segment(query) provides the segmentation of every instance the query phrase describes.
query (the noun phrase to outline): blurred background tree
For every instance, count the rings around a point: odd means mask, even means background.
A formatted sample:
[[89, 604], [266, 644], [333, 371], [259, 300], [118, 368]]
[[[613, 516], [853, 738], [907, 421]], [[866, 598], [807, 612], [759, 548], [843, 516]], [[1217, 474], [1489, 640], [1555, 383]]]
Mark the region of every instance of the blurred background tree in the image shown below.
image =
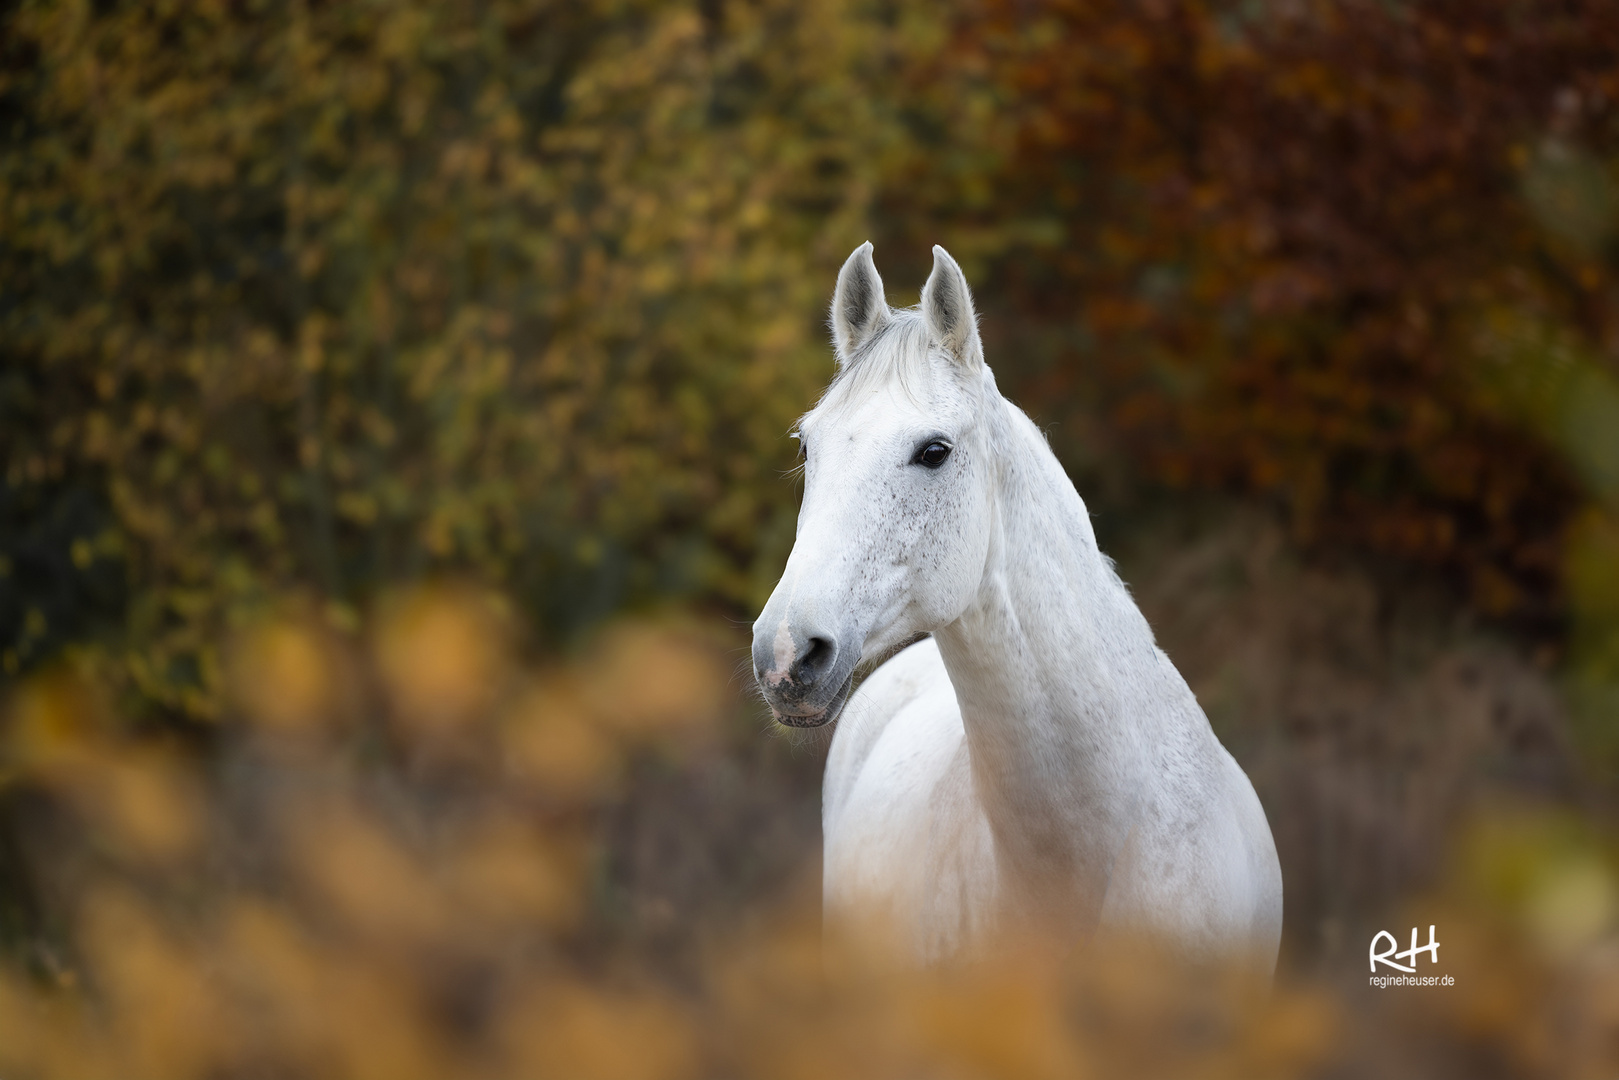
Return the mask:
[[[1008, 353], [1018, 377], [1052, 420], [1078, 414], [1069, 454], [1119, 453], [1144, 475], [1179, 489], [1250, 490], [1281, 507], [1296, 539], [1377, 553], [1449, 578], [1478, 610], [1554, 629], [1562, 613], [1559, 570], [1566, 527], [1583, 494], [1558, 445], [1521, 421], [1527, 386], [1500, 386], [1505, 358], [1490, 353], [1504, 319], [1551, 327], [1610, 362], [1616, 337], [1613, 252], [1619, 25], [1606, 5], [1330, 2], [1301, 4], [1081, 3], [988, 4], [969, 13], [937, 63], [982, 72], [1011, 151], [980, 200], [946, 189], [937, 211], [947, 220], [967, 209], [988, 280], [1036, 340]], [[880, 221], [915, 228], [896, 204]]]
[[289, 592], [312, 592], [350, 621], [383, 584], [453, 570], [504, 586], [538, 630], [561, 636], [647, 597], [709, 597], [742, 609], [758, 592], [792, 533], [779, 439], [822, 376], [817, 314], [834, 253], [853, 243], [884, 154], [882, 122], [854, 75], [877, 62], [876, 39], [838, 7], [759, 6], [721, 14], [658, 4], [27, 5], [9, 18], [4, 209], [6, 544], [5, 666], [14, 675], [66, 646], [92, 641], [142, 702], [194, 717], [217, 712], [219, 631]]
[[[951, 247], [978, 288], [987, 346], [1002, 387], [1046, 428], [1166, 645], [1261, 792], [1283, 847], [1290, 956], [1324, 963], [1358, 951], [1359, 931], [1433, 878], [1464, 815], [1499, 797], [1551, 801], [1604, 821], [1619, 782], [1619, 11], [1599, 0], [1478, 4], [1457, 0], [866, 2], [539, 0], [182, 4], [35, 1], [6, 8], [0, 39], [0, 678], [13, 685], [67, 665], [111, 692], [119, 723], [218, 765], [238, 707], [226, 692], [229, 643], [273, 616], [308, 620], [352, 643], [396, 590], [450, 577], [500, 595], [530, 653], [574, 649], [611, 617], [671, 605], [745, 625], [771, 587], [794, 534], [791, 425], [831, 373], [823, 316], [838, 263], [873, 237], [893, 300], [915, 299], [934, 241]], [[815, 851], [817, 755], [765, 742], [749, 705], [733, 702], [729, 734], [692, 760], [650, 765], [600, 811], [601, 904], [659, 945], [778, 887]], [[27, 786], [0, 779], [0, 911], [9, 941], [47, 934]]]

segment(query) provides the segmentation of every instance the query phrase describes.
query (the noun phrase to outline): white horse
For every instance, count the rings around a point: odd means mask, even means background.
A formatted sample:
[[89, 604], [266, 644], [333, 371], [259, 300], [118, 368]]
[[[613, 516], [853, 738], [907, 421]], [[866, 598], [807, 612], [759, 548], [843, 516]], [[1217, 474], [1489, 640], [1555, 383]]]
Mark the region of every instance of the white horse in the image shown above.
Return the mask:
[[[957, 263], [939, 246], [918, 309], [890, 309], [867, 242], [854, 251], [839, 274], [831, 312], [838, 370], [823, 398], [799, 423], [805, 483], [796, 541], [782, 577], [754, 627], [753, 659], [759, 684], [780, 723], [815, 728], [847, 713], [832, 742], [823, 784], [824, 902], [828, 925], [876, 916], [900, 931], [902, 950], [923, 964], [974, 951], [1001, 932], [1035, 930], [1076, 946], [1104, 928], [1127, 927], [1168, 935], [1198, 955], [1243, 953], [1273, 971], [1282, 921], [1282, 876], [1266, 816], [1246, 775], [1226, 750], [1096, 542], [1085, 505], [1035, 425], [1000, 394], [983, 356], [968, 285]], [[876, 669], [850, 698], [856, 669]]]

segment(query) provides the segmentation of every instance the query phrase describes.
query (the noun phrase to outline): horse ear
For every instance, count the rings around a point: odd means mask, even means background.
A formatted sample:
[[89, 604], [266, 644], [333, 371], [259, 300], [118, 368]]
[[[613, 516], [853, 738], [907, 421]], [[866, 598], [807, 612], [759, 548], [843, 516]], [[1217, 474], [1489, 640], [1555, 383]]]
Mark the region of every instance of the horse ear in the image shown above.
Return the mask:
[[981, 364], [983, 360], [975, 313], [966, 279], [958, 264], [940, 245], [933, 246], [934, 264], [930, 276], [921, 293], [921, 306], [930, 336], [961, 364], [971, 367]]
[[873, 245], [868, 241], [855, 249], [840, 270], [832, 304], [831, 321], [839, 366], [847, 365], [860, 347], [868, 341], [888, 322], [890, 315], [882, 284], [872, 257]]

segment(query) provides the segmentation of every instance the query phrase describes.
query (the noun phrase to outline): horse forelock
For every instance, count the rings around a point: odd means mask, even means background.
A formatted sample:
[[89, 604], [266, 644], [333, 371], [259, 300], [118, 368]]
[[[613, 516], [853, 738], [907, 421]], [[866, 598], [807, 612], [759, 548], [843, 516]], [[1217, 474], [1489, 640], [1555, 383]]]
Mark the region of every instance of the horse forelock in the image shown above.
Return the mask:
[[891, 309], [890, 319], [842, 363], [811, 413], [836, 414], [862, 400], [873, 391], [892, 389], [918, 408], [925, 408], [934, 401], [941, 382], [945, 380], [971, 393], [976, 374], [962, 371], [933, 340], [919, 308]]

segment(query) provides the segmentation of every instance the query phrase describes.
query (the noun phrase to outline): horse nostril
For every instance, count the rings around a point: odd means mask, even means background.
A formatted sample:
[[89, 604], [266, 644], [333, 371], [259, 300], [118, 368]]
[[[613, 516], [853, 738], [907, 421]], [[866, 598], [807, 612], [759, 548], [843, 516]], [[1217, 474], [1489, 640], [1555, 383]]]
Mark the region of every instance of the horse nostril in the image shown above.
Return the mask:
[[813, 684], [830, 664], [835, 652], [831, 642], [823, 638], [809, 638], [808, 647], [795, 665], [794, 679], [804, 685]]

